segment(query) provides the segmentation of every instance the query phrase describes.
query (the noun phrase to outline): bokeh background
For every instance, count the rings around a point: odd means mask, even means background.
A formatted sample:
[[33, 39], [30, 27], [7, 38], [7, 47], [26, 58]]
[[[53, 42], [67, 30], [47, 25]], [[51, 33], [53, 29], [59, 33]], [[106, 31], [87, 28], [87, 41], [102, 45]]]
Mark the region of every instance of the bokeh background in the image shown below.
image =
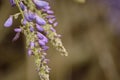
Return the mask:
[[[52, 69], [50, 75], [50, 79], [53, 80], [120, 80], [120, 26], [120, 8], [119, 3], [120, 5], [120, 0], [86, 0], [84, 4], [84, 0], [81, 4], [80, 0], [49, 0], [53, 10], [55, 11], [55, 14], [59, 23], [58, 27], [56, 27], [57, 31], [62, 35], [62, 40], [64, 45], [69, 53], [69, 57], [64, 57], [59, 54], [51, 44], [47, 44], [51, 47], [47, 52], [48, 54], [47, 58], [51, 59], [50, 60], [49, 65]], [[26, 54], [25, 44], [25, 40], [24, 35], [21, 34], [20, 38], [16, 41], [12, 43], [12, 39], [16, 33], [12, 30], [19, 25], [19, 19], [18, 21], [14, 20], [14, 24], [11, 28], [7, 28], [7, 29], [3, 27], [4, 22], [8, 17], [8, 16], [17, 12], [19, 11], [16, 7], [12, 8], [9, 3], [9, 0], [0, 0], [0, 80], [39, 80], [39, 76], [38, 76], [36, 71], [35, 70], [34, 58]]]

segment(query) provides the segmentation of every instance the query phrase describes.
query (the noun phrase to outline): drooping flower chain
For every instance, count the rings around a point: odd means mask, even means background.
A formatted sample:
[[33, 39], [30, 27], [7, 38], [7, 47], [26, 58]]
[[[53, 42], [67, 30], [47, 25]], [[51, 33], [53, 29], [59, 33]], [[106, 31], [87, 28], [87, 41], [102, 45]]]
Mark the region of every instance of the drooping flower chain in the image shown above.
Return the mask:
[[41, 80], [49, 80], [49, 73], [50, 69], [47, 65], [47, 64], [49, 60], [45, 58], [46, 54], [46, 49], [47, 51], [49, 47], [46, 45], [49, 41], [55, 46], [57, 50], [61, 52], [62, 55], [67, 56], [68, 54], [61, 42], [60, 35], [56, 33], [56, 30], [54, 29], [57, 25], [58, 24], [54, 15], [54, 13], [51, 9], [48, 2], [44, 0], [9, 0], [11, 5], [12, 6], [16, 6], [18, 7], [20, 12], [13, 15], [10, 15], [8, 19], [5, 21], [4, 26], [7, 27], [11, 27], [13, 23], [13, 19], [18, 19], [19, 15], [23, 16], [22, 17], [21, 21], [21, 25], [13, 30], [16, 32], [15, 38], [14, 36], [13, 41], [17, 40], [19, 37], [21, 32], [22, 33], [25, 35], [26, 39], [26, 47], [28, 51], [28, 55], [33, 55], [35, 58], [35, 62], [37, 69], [39, 75]]

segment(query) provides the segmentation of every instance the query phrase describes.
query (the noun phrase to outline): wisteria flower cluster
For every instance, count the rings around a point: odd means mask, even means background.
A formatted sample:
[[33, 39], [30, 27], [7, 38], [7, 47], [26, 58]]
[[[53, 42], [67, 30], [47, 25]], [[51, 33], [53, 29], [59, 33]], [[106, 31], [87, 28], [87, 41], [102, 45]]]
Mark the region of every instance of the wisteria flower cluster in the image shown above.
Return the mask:
[[46, 58], [47, 53], [45, 52], [47, 51], [49, 47], [47, 45], [48, 42], [51, 42], [55, 47], [62, 55], [67, 56], [68, 54], [66, 50], [62, 44], [60, 37], [60, 35], [56, 33], [56, 32], [55, 28], [58, 24], [56, 20], [56, 18], [53, 11], [52, 11], [48, 1], [43, 0], [9, 0], [12, 7], [18, 7], [19, 11], [19, 12], [13, 15], [10, 15], [8, 19], [5, 21], [4, 26], [7, 27], [11, 27], [14, 19], [18, 19], [20, 15], [22, 17], [21, 20], [19, 27], [15, 28], [14, 30], [16, 33], [15, 38], [14, 36], [13, 41], [17, 40], [22, 32], [25, 36], [26, 40], [26, 46], [28, 54], [29, 55], [31, 55], [35, 57], [35, 61], [36, 67], [37, 70], [41, 80], [49, 80], [49, 73], [50, 69], [47, 65], [47, 64], [49, 60], [47, 59]]

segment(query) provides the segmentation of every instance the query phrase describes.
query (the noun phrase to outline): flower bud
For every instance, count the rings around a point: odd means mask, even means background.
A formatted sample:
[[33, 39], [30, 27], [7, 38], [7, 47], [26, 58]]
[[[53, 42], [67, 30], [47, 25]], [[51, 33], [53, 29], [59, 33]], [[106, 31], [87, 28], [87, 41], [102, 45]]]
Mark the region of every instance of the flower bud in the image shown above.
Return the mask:
[[34, 30], [34, 29], [31, 25], [30, 27], [30, 31], [33, 32]]
[[51, 10], [47, 10], [47, 14], [51, 15], [55, 13]]
[[47, 15], [46, 18], [50, 19], [51, 18], [55, 18], [55, 16], [53, 15]]
[[34, 42], [30, 42], [30, 47], [31, 49], [34, 48], [35, 44]]
[[37, 0], [33, 0], [33, 1], [37, 8], [41, 8], [40, 9], [45, 7], [49, 5], [49, 3], [45, 1]]
[[53, 24], [55, 22], [56, 18], [52, 18], [54, 19], [50, 19], [47, 21], [51, 24]]
[[15, 6], [16, 4], [14, 0], [9, 0], [11, 5], [11, 6]]
[[28, 13], [29, 19], [34, 20], [35, 18], [35, 13], [34, 13], [29, 10]]
[[20, 36], [20, 33], [19, 32], [17, 33], [16, 34], [12, 41], [16, 41]]
[[26, 25], [27, 24], [27, 20], [24, 18], [22, 22], [23, 25]]
[[46, 45], [44, 41], [40, 40], [38, 40], [39, 45], [41, 46], [45, 46]]
[[25, 11], [26, 7], [23, 3], [24, 2], [20, 2], [20, 6], [23, 11], [24, 9]]
[[42, 18], [37, 15], [36, 16], [36, 23], [40, 25], [45, 25], [46, 23], [46, 21]]
[[13, 16], [11, 16], [5, 21], [4, 25], [5, 27], [9, 27], [12, 26], [13, 22]]
[[55, 28], [58, 24], [58, 22], [55, 22], [53, 25]]
[[15, 28], [14, 31], [16, 32], [20, 32], [23, 31], [19, 28]]
[[36, 23], [36, 27], [38, 31], [43, 32], [44, 31], [43, 27], [37, 24]]
[[49, 47], [47, 46], [42, 46], [42, 49], [45, 51], [49, 49]]
[[35, 18], [35, 14], [33, 12], [25, 10], [24, 13], [25, 19], [29, 22], [33, 21]]
[[33, 53], [31, 49], [28, 49], [28, 54], [30, 57]]
[[39, 39], [43, 39], [44, 37], [44, 35], [39, 32], [37, 32], [37, 35]]

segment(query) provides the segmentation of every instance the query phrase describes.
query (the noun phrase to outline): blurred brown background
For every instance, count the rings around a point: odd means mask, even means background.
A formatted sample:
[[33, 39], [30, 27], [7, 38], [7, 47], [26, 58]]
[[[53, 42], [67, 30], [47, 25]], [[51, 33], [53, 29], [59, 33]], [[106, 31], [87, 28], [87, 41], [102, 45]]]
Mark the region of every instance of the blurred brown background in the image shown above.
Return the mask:
[[[50, 75], [50, 79], [53, 80], [120, 80], [120, 52], [120, 36], [119, 32], [116, 32], [114, 28], [115, 25], [111, 24], [111, 23], [108, 16], [107, 17], [108, 6], [104, 4], [101, 1], [103, 0], [88, 0], [84, 3], [79, 3], [79, 1], [77, 0], [51, 0], [51, 4], [56, 16], [59, 23], [59, 26], [55, 29], [57, 29], [58, 33], [62, 34], [62, 40], [64, 45], [68, 51], [69, 52], [69, 56], [68, 57], [64, 57], [58, 54], [59, 52], [56, 51], [55, 48], [51, 48], [48, 52], [48, 56], [47, 56], [50, 60], [49, 65], [52, 69]], [[26, 54], [24, 43], [24, 38], [23, 34], [17, 41], [13, 42], [12, 43], [12, 38], [13, 38], [15, 34], [13, 30], [13, 28], [18, 26], [18, 22], [16, 20], [12, 27], [7, 29], [3, 27], [4, 22], [8, 17], [11, 14], [15, 14], [13, 13], [17, 12], [17, 8], [11, 8], [8, 0], [0, 0], [0, 80], [39, 80], [39, 78], [35, 70], [34, 60], [33, 57], [28, 57]], [[52, 47], [52, 45], [49, 46]]]

